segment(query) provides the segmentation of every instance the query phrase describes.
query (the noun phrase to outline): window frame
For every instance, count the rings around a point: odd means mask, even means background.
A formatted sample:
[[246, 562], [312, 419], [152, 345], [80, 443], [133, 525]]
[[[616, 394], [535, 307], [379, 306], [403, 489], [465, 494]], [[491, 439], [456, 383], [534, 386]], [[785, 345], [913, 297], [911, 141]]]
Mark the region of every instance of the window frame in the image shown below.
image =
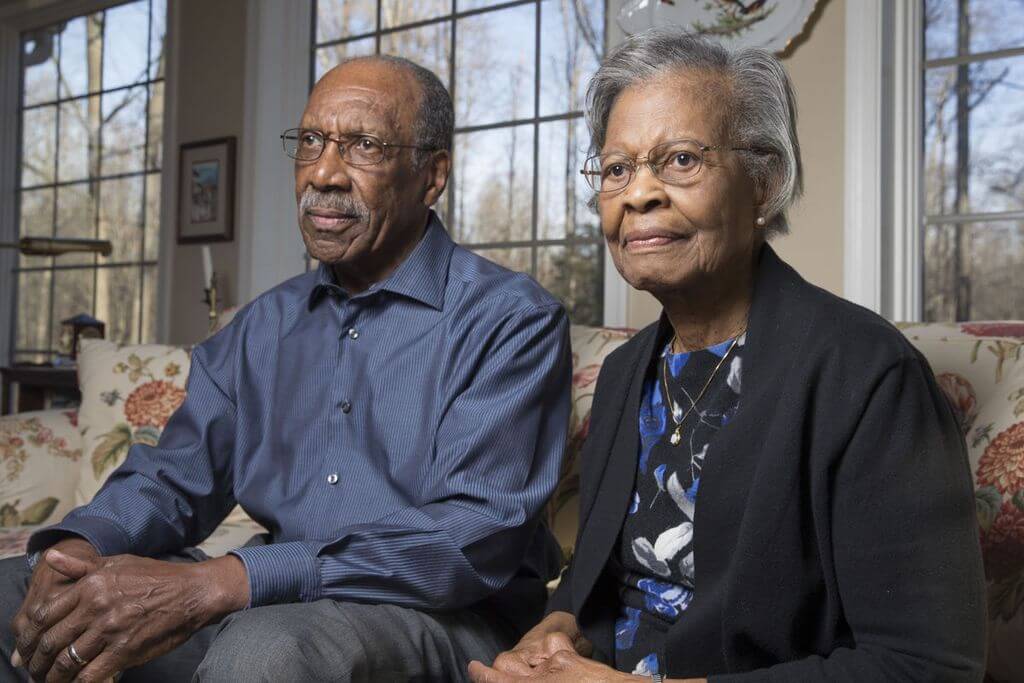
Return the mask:
[[[465, 18], [526, 6], [535, 6], [536, 18], [534, 56], [534, 105], [532, 115], [483, 124], [462, 126], [456, 122], [455, 135], [506, 129], [522, 125], [533, 126], [533, 154], [532, 204], [529, 239], [491, 242], [467, 242], [462, 246], [486, 256], [487, 249], [530, 248], [530, 273], [537, 273], [540, 247], [559, 247], [596, 246], [602, 262], [603, 308], [601, 326], [626, 326], [628, 287], [615, 268], [601, 236], [580, 238], [569, 235], [549, 240], [540, 236], [539, 185], [540, 174], [536, 168], [541, 124], [552, 122], [581, 120], [585, 112], [577, 110], [550, 115], [541, 115], [541, 103], [539, 93], [541, 77], [541, 7], [544, 0], [508, 0], [484, 7], [460, 10], [455, 0], [451, 0], [451, 11], [432, 18], [386, 28], [382, 26], [382, 2], [377, 0], [376, 26], [371, 30], [317, 43], [317, 0], [310, 0], [310, 26], [308, 60], [309, 85], [314, 84], [317, 51], [321, 48], [373, 38], [378, 54], [383, 36], [412, 29], [449, 23], [451, 27], [451, 56], [448, 66], [448, 88], [454, 94], [456, 76], [455, 65], [458, 21]], [[610, 17], [619, 4], [612, 0], [604, 0], [604, 50], [609, 46]], [[456, 189], [454, 183], [449, 183], [445, 220], [447, 225], [453, 225], [457, 203], [454, 199]]]
[[1024, 47], [929, 60], [924, 58], [924, 0], [862, 0], [846, 4], [846, 85], [844, 227], [844, 296], [894, 321], [920, 322], [923, 318], [925, 264], [923, 236], [928, 225], [1024, 219], [1024, 211], [926, 216], [924, 209], [923, 159], [924, 134], [923, 125], [925, 69], [1024, 54]]
[[[136, 261], [87, 265], [63, 266], [55, 263], [45, 268], [20, 268], [16, 249], [0, 249], [0, 308], [0, 321], [7, 321], [8, 331], [0, 336], [0, 363], [13, 362], [17, 329], [18, 273], [27, 270], [55, 272], [75, 268], [97, 270], [103, 268], [127, 265], [144, 269], [147, 265], [156, 267], [156, 341], [164, 337], [168, 326], [170, 305], [169, 278], [170, 249], [174, 242], [167, 240], [169, 220], [172, 220], [174, 183], [170, 182], [166, 169], [176, 167], [176, 125], [173, 102], [176, 81], [175, 48], [174, 44], [180, 12], [175, 7], [177, 3], [168, 2], [164, 36], [165, 68], [162, 81], [164, 90], [163, 133], [160, 171], [148, 169], [123, 175], [145, 179], [147, 175], [160, 175], [160, 211], [159, 256], [156, 261], [146, 260], [144, 252]], [[36, 7], [24, 0], [0, 9], [0, 77], [0, 106], [17, 124], [0, 132], [0, 196], [13, 197], [14, 201], [0, 202], [0, 242], [16, 242], [18, 238], [21, 187], [21, 117], [22, 111], [21, 42], [23, 33], [84, 15], [106, 10], [129, 3], [134, 0], [73, 0]], [[55, 356], [56, 350], [44, 349], [38, 353]], [[52, 104], [75, 99], [58, 97]], [[147, 78], [143, 85], [150, 88], [154, 79]], [[60, 187], [66, 183], [57, 183], [44, 187]], [[36, 351], [19, 349], [18, 353], [31, 353]], [[52, 308], [52, 285], [48, 300]], [[140, 87], [144, 83], [136, 83], [131, 87]]]

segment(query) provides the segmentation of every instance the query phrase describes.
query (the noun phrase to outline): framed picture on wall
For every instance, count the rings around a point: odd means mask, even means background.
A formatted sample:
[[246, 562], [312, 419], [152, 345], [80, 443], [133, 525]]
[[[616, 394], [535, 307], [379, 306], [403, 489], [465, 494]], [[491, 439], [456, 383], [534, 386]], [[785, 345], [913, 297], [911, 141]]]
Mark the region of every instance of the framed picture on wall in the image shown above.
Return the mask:
[[179, 164], [177, 243], [182, 244], [231, 241], [233, 237], [236, 139], [232, 136], [183, 144], [180, 149]]

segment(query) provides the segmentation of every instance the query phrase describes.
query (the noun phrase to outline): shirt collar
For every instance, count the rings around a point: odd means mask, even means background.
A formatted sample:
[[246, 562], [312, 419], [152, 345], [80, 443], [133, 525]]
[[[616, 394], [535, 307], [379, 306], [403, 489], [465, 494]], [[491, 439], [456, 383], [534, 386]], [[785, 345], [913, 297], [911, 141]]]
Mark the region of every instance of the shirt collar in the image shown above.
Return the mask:
[[[406, 259], [384, 280], [371, 286], [364, 294], [380, 290], [386, 290], [418, 301], [439, 310], [443, 308], [444, 297], [447, 280], [449, 263], [454, 244], [436, 213], [431, 210], [423, 237]], [[344, 297], [345, 293], [337, 284], [329, 266], [321, 262], [318, 268], [314, 284], [309, 296], [308, 308], [312, 309], [327, 292], [335, 292]]]

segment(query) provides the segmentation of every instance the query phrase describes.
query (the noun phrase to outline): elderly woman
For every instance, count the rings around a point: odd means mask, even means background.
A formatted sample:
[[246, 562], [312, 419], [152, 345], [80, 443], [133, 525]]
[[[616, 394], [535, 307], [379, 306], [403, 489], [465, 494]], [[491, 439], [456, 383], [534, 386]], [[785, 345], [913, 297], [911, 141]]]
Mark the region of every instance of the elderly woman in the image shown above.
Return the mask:
[[588, 88], [588, 118], [595, 153], [583, 170], [594, 189], [603, 229], [616, 268], [633, 287], [653, 293], [664, 308], [661, 318], [611, 355], [603, 365], [593, 402], [592, 428], [582, 454], [581, 523], [574, 559], [550, 601], [546, 618], [492, 665], [470, 664], [475, 681], [503, 683], [525, 677], [555, 681], [708, 679], [716, 681], [978, 681], [984, 673], [983, 575], [964, 443], [926, 362], [896, 329], [877, 316], [807, 283], [768, 246], [770, 238], [787, 232], [786, 211], [802, 187], [793, 90], [781, 64], [765, 51], [728, 49], [676, 31], [660, 30], [633, 36], [609, 54]]

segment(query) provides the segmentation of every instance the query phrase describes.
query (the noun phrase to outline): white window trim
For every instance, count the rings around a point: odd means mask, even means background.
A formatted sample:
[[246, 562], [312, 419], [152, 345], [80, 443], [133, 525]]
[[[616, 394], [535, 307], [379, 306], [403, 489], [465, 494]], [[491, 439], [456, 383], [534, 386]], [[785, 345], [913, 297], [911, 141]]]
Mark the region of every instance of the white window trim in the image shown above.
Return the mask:
[[287, 279], [305, 271], [305, 250], [297, 225], [292, 166], [282, 152], [279, 140], [280, 132], [298, 124], [308, 93], [309, 63], [312, 17], [312, 0], [285, 2], [277, 0], [251, 0], [247, 6], [247, 31], [243, 134], [239, 166], [241, 170], [239, 252], [239, 301], [245, 303]]
[[846, 4], [846, 93], [844, 227], [844, 296], [893, 320], [914, 321], [921, 319], [921, 210], [919, 177], [921, 160], [922, 16], [919, 0], [862, 0]]

